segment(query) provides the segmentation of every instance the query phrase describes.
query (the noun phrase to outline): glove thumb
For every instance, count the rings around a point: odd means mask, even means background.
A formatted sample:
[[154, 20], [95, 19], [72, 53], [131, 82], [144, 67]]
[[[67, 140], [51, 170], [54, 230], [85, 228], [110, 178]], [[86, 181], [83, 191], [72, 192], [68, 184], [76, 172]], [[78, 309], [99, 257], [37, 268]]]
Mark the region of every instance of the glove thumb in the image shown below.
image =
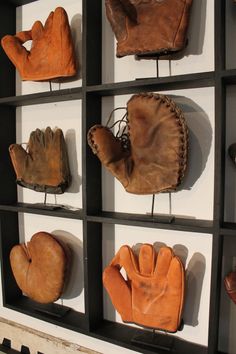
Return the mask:
[[28, 37], [28, 35], [30, 40], [29, 31], [25, 31], [27, 32], [25, 34], [21, 33], [22, 34], [18, 33], [18, 36], [14, 36], [8, 35], [4, 36], [1, 41], [1, 44], [5, 52], [9, 58], [15, 66], [19, 71], [21, 73], [22, 64], [27, 60], [27, 57], [29, 53], [26, 49], [22, 44]]
[[29, 265], [31, 261], [28, 250], [25, 244], [21, 244], [13, 247], [10, 253], [10, 262], [12, 270], [13, 273], [18, 285], [20, 289], [25, 289], [26, 287], [27, 272], [28, 272]]
[[127, 166], [129, 165], [127, 162], [128, 154], [123, 150], [121, 142], [118, 138], [115, 138], [111, 131], [107, 128], [100, 125], [95, 125], [89, 130], [88, 135], [88, 143], [93, 151], [97, 155], [100, 160], [107, 168], [123, 185], [125, 188], [128, 184], [127, 173]]
[[29, 155], [28, 154], [22, 147], [21, 145], [17, 144], [11, 144], [9, 148], [9, 151], [11, 159], [17, 178], [17, 180], [22, 179], [25, 169], [27, 159]]
[[109, 295], [113, 305], [121, 316], [123, 321], [129, 322], [133, 322], [132, 313], [132, 303], [131, 290], [126, 282], [120, 273], [118, 268], [114, 266], [109, 266], [104, 269], [103, 275], [103, 283]]

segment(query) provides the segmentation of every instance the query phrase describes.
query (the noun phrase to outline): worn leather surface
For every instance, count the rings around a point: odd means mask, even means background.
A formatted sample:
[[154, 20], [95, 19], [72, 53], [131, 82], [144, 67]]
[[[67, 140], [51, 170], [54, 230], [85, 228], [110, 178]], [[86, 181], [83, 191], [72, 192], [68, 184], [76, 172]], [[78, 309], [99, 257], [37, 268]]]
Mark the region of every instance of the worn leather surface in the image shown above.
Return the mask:
[[186, 46], [186, 39], [192, 0], [105, 0], [107, 16], [117, 40], [117, 57], [121, 57], [132, 54], [141, 55], [145, 55], [156, 54], [157, 56], [174, 52], [179, 51]]
[[26, 244], [15, 245], [11, 250], [10, 255], [10, 262], [13, 274], [20, 289], [30, 298], [39, 303], [50, 303], [56, 301], [61, 295], [63, 290], [67, 268], [67, 254], [62, 245], [58, 242], [54, 236], [46, 232], [38, 232], [32, 236], [31, 240]]
[[164, 95], [144, 93], [133, 95], [127, 104], [129, 140], [130, 138], [130, 150], [124, 150], [121, 141], [115, 137], [109, 128], [98, 125], [93, 126], [88, 133], [88, 142], [93, 151], [98, 157], [103, 164], [123, 185], [127, 192], [138, 194], [151, 194], [166, 191], [173, 191], [181, 182], [184, 176], [187, 162], [188, 131], [182, 111], [177, 106], [174, 101]]
[[233, 301], [236, 305], [236, 272], [234, 271], [226, 275], [224, 279], [224, 283], [226, 291], [229, 296]]
[[11, 144], [9, 150], [11, 159], [17, 178], [17, 183], [22, 186], [32, 189], [36, 191], [45, 192], [55, 194], [62, 194], [68, 186], [71, 180], [66, 146], [63, 133], [61, 129], [56, 129], [54, 133], [51, 128], [47, 126], [45, 132], [39, 129], [37, 129], [31, 133], [27, 148], [27, 152], [20, 144]]
[[[36, 21], [32, 26], [31, 30], [19, 32], [14, 35], [7, 35], [2, 38], [1, 43], [4, 50], [9, 58], [18, 70], [22, 80], [42, 81], [56, 78], [74, 76], [76, 73], [76, 63], [70, 28], [66, 11], [62, 7], [58, 7], [49, 14], [44, 26], [40, 21]], [[29, 40], [33, 40], [30, 52], [22, 45]]]
[[[124, 322], [132, 322], [145, 327], [160, 329], [171, 332], [177, 332], [181, 321], [184, 302], [185, 288], [185, 273], [183, 265], [179, 258], [174, 255], [172, 249], [168, 247], [162, 247], [157, 255], [152, 245], [144, 244], [140, 247], [139, 257], [137, 257], [129, 246], [122, 246], [109, 265], [103, 272], [103, 283], [109, 295], [114, 306], [121, 316]], [[122, 267], [125, 271], [127, 276], [127, 280], [124, 279], [120, 272]]]

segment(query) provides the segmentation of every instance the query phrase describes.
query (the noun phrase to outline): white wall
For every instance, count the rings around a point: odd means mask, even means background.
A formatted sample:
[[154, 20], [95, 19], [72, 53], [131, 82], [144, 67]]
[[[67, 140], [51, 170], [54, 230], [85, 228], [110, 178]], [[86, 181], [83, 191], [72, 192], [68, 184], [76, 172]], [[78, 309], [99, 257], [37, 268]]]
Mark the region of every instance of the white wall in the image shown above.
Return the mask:
[[[178, 192], [171, 193], [171, 207], [168, 194], [160, 194], [156, 196], [155, 213], [170, 213], [187, 218], [212, 220], [213, 216], [214, 162], [214, 88], [206, 88], [161, 92], [171, 96], [184, 111], [190, 133], [188, 173]], [[207, 344], [209, 313], [209, 294], [211, 270], [212, 235], [133, 227], [104, 225], [103, 252], [103, 260], [104, 266], [108, 263], [122, 244], [135, 245], [142, 242], [171, 245], [186, 265], [187, 273], [188, 289], [184, 316], [185, 324], [184, 329], [176, 335], [187, 340], [205, 345]], [[69, 159], [73, 180], [72, 185], [66, 193], [57, 197], [57, 202], [71, 205], [78, 208], [82, 207], [81, 179], [82, 175], [81, 157], [81, 100], [54, 103], [17, 108], [17, 142], [27, 142], [30, 132], [36, 128], [59, 127], [63, 130], [68, 148]], [[166, 76], [202, 72], [214, 70], [214, 15], [214, 0], [194, 0], [188, 37], [190, 42], [180, 58], [159, 61], [159, 76]], [[19, 219], [21, 240], [27, 240], [43, 226], [44, 230], [68, 239], [71, 247], [78, 259], [74, 266], [75, 271], [71, 287], [71, 294], [58, 301], [79, 311], [84, 311], [82, 268], [82, 257], [83, 237], [82, 223], [78, 221], [35, 215], [22, 214]], [[41, 0], [17, 9], [17, 30], [29, 29], [35, 20], [40, 20], [44, 23], [50, 11], [62, 5], [68, 13], [74, 39], [79, 66], [78, 76], [73, 80], [67, 80], [63, 83], [53, 82], [52, 88], [55, 89], [81, 86], [81, 63], [82, 0]], [[132, 55], [118, 60], [115, 56], [115, 46], [116, 42], [103, 10], [103, 83], [133, 80], [139, 78], [156, 77], [156, 60], [136, 61]], [[107, 354], [133, 353], [131, 351], [58, 327], [5, 308], [0, 306], [0, 317], [11, 318], [20, 323]], [[152, 196], [137, 196], [126, 193], [121, 184], [103, 169], [103, 209], [133, 213], [150, 213]], [[49, 90], [49, 83], [21, 82], [17, 74], [16, 85], [18, 94], [35, 93]], [[103, 117], [104, 123], [113, 108], [125, 105], [130, 95], [103, 98]], [[18, 187], [18, 201], [29, 202], [43, 202], [43, 194]], [[104, 317], [120, 322], [120, 317], [114, 310], [106, 294], [104, 294]], [[54, 198], [48, 196], [48, 202], [54, 202]], [[119, 119], [119, 114], [115, 114], [115, 119]]]

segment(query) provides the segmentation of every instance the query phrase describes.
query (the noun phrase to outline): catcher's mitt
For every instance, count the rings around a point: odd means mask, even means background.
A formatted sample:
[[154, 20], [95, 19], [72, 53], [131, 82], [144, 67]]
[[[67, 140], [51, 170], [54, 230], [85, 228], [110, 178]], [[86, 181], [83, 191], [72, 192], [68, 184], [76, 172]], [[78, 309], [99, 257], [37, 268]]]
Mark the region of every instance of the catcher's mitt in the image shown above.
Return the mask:
[[120, 57], [133, 54], [143, 57], [152, 55], [156, 57], [161, 55], [179, 51], [186, 46], [186, 34], [188, 26], [190, 9], [192, 0], [105, 0], [107, 17], [117, 39], [117, 57]]
[[38, 129], [37, 129], [30, 134], [27, 151], [23, 149], [21, 145], [15, 144], [10, 145], [9, 150], [11, 159], [17, 178], [16, 182], [20, 185], [36, 191], [57, 194], [62, 194], [69, 185], [70, 181], [70, 174], [65, 140], [61, 129], [57, 129], [54, 133], [49, 126], [44, 132]]
[[224, 281], [225, 288], [227, 293], [233, 302], [236, 304], [236, 272], [234, 271], [235, 272], [231, 272], [225, 276]]
[[[167, 247], [162, 247], [157, 255], [152, 245], [143, 244], [140, 251], [138, 260], [129, 246], [122, 246], [107, 268], [103, 271], [103, 282], [114, 306], [121, 316], [124, 322], [132, 322], [147, 327], [165, 330], [171, 332], [176, 332], [180, 326], [184, 301], [185, 285], [185, 273], [184, 268], [179, 258], [174, 255], [172, 249]], [[127, 280], [124, 279], [120, 272], [123, 267], [127, 274]]]
[[60, 243], [50, 234], [46, 232], [38, 232], [32, 236], [31, 240], [26, 244], [20, 244], [13, 247], [10, 253], [10, 262], [13, 274], [17, 283], [17, 284], [24, 294], [33, 300], [40, 303], [50, 303], [56, 301], [61, 296], [65, 282], [68, 260], [68, 255], [64, 245]]
[[171, 99], [164, 95], [144, 93], [133, 95], [127, 104], [127, 112], [128, 134], [123, 134], [119, 137], [115, 137], [109, 128], [98, 125], [93, 126], [88, 133], [88, 142], [93, 151], [110, 172], [121, 182], [127, 192], [138, 194], [152, 194], [164, 191], [170, 191], [175, 190], [182, 180], [186, 168], [187, 158], [188, 133], [183, 113]]
[[[55, 78], [73, 76], [76, 74], [76, 69], [75, 58], [71, 34], [67, 13], [62, 7], [57, 7], [55, 12], [51, 12], [46, 21], [44, 27], [40, 21], [36, 21], [32, 26], [31, 30], [19, 32], [15, 35], [7, 35], [2, 38], [1, 43], [4, 50], [9, 58], [18, 70], [22, 80], [42, 81]], [[23, 44], [32, 39], [32, 46], [30, 51], [26, 50]]]

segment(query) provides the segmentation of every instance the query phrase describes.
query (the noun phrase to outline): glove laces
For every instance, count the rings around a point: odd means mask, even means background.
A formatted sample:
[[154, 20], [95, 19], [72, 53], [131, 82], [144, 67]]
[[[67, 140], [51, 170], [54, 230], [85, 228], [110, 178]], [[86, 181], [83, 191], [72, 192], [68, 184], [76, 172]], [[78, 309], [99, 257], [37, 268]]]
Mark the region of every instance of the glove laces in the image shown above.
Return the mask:
[[[111, 130], [112, 129], [118, 124], [118, 128], [117, 132], [115, 136], [118, 140], [120, 140], [122, 147], [125, 151], [130, 150], [130, 142], [128, 130], [129, 129], [128, 124], [129, 123], [128, 119], [128, 115], [127, 108], [125, 107], [119, 107], [117, 108], [116, 108], [111, 112], [106, 124], [106, 127]], [[122, 117], [122, 118], [118, 120], [110, 126], [109, 125], [110, 122], [115, 111], [120, 110], [125, 108], [126, 112]]]

